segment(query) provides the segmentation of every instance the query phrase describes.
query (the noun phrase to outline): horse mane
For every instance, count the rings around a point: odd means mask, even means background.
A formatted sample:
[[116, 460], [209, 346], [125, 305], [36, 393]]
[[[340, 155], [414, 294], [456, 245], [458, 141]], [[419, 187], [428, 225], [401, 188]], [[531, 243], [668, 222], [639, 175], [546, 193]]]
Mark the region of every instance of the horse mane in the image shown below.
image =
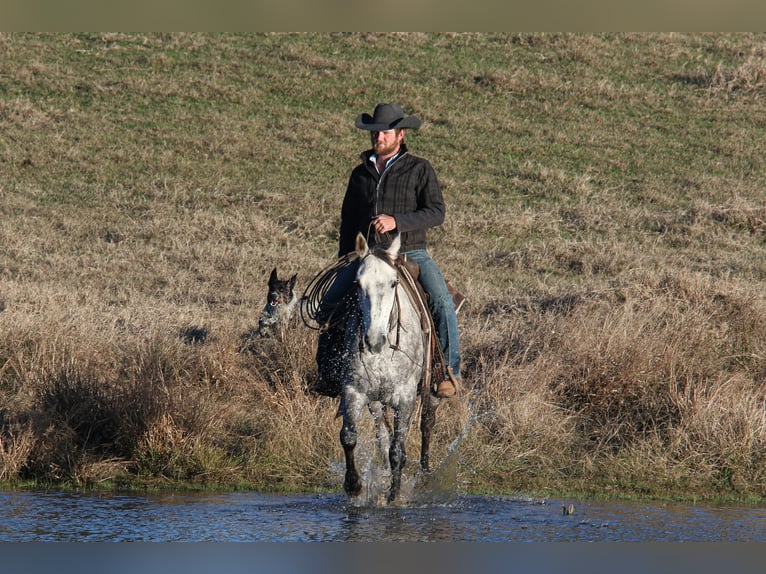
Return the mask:
[[379, 246], [375, 246], [370, 252], [370, 254], [375, 256], [387, 263], [392, 267], [398, 269], [396, 262], [400, 259], [398, 258], [394, 259], [386, 249], [386, 248]]

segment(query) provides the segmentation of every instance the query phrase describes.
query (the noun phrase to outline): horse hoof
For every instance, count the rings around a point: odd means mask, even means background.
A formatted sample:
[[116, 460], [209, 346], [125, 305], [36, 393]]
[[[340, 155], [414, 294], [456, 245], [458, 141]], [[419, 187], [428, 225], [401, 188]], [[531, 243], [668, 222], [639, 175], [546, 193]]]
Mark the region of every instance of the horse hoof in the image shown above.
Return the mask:
[[390, 504], [394, 503], [398, 497], [399, 491], [398, 489], [391, 489], [387, 497], [387, 502]]
[[348, 481], [348, 480], [344, 482], [344, 490], [348, 496], [357, 496], [361, 493], [362, 487], [361, 481], [357, 480], [352, 481]]

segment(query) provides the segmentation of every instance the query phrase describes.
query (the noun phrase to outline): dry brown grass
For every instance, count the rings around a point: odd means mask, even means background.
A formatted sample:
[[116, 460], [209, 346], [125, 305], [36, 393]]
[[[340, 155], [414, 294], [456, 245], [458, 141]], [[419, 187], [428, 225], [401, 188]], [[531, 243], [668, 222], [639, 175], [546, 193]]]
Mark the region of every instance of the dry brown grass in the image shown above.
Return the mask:
[[766, 306], [759, 287], [690, 274], [679, 276], [645, 274], [607, 290], [570, 292], [560, 296], [525, 297], [487, 307], [480, 339], [473, 339], [470, 373], [477, 386], [470, 398], [478, 429], [466, 456], [472, 484], [492, 490], [509, 481], [524, 489], [541, 490], [574, 488], [584, 492], [684, 497], [690, 493], [736, 493], [741, 497], [761, 496], [763, 486], [764, 426], [766, 392], [764, 385], [762, 326], [766, 320]]
[[722, 94], [728, 96], [740, 92], [755, 95], [762, 99], [766, 94], [766, 66], [764, 59], [766, 52], [763, 48], [753, 48], [748, 55], [744, 62], [732, 69], [723, 65], [717, 67], [711, 79], [710, 90], [712, 95]]
[[[762, 36], [745, 34], [277, 34], [253, 35], [149, 34], [11, 35], [0, 38], [0, 480], [85, 484], [196, 484], [294, 489], [338, 488], [333, 464], [342, 460], [334, 401], [308, 395], [316, 334], [296, 321], [282, 339], [252, 339], [270, 270], [298, 274], [299, 288], [333, 260], [346, 177], [366, 141], [353, 127], [353, 118], [379, 100], [396, 99], [424, 120], [423, 129], [407, 136], [414, 151], [431, 159], [442, 181], [448, 206], [447, 223], [430, 235], [432, 253], [469, 301], [460, 318], [465, 362], [463, 395], [440, 409], [434, 451], [437, 462], [460, 436], [460, 482], [468, 489], [594, 492], [643, 495], [763, 497], [766, 318], [763, 191], [766, 181]], [[416, 428], [408, 444], [412, 472], [419, 448]]]

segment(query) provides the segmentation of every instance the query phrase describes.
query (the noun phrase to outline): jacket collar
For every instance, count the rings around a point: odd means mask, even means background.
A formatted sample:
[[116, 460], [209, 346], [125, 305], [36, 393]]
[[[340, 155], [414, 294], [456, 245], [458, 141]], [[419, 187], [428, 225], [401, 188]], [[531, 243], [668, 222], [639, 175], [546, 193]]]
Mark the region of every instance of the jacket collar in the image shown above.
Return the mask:
[[[360, 155], [362, 163], [367, 166], [372, 166], [372, 158], [374, 155], [373, 149], [369, 149], [361, 153]], [[397, 155], [395, 156], [394, 161], [391, 165], [400, 159], [408, 153], [406, 144], [402, 143], [399, 151]]]

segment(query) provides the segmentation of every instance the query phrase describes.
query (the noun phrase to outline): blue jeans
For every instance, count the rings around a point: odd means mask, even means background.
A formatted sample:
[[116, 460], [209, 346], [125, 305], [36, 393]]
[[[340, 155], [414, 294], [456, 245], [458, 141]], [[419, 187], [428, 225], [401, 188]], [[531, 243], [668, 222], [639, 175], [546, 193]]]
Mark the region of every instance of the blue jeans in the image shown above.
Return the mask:
[[408, 251], [404, 253], [407, 259], [416, 262], [420, 268], [419, 280], [429, 297], [429, 307], [432, 314], [443, 353], [447, 363], [456, 377], [460, 377], [461, 356], [460, 349], [457, 317], [453, 299], [447, 287], [446, 282], [440, 269], [425, 249]]

